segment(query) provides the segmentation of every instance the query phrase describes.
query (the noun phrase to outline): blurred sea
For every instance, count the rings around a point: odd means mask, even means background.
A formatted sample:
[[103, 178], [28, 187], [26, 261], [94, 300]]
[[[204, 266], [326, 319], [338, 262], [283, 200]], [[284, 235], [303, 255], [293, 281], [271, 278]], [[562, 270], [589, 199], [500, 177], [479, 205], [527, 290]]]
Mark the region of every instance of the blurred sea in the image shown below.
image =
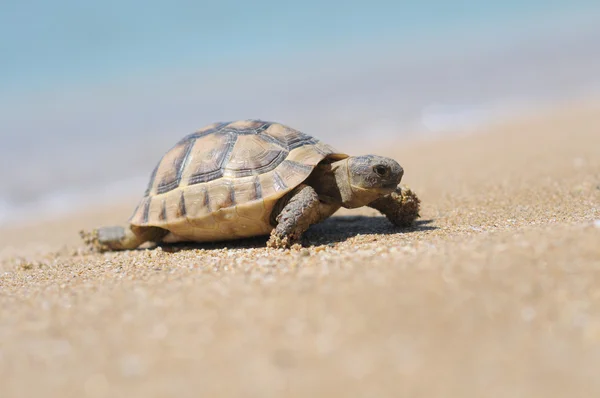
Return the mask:
[[[142, 194], [154, 164], [182, 136], [213, 122], [252, 118], [282, 122], [327, 141], [341, 150], [365, 154], [385, 140], [438, 135], [475, 128], [483, 123], [533, 109], [585, 97], [600, 97], [600, 2], [508, 1], [501, 10], [462, 2], [423, 2], [422, 8], [370, 4], [371, 9], [363, 10], [353, 2], [339, 3], [337, 8], [306, 2], [302, 13], [272, 9], [276, 3], [265, 2], [260, 10], [241, 10], [229, 18], [215, 18], [223, 9], [168, 14], [157, 12], [139, 17], [135, 6], [119, 8], [110, 0], [98, 10], [72, 9], [79, 3], [66, 1], [47, 9], [10, 4], [0, 18], [0, 46], [5, 62], [0, 68], [0, 226], [39, 217], [51, 217], [98, 204], [106, 204]], [[60, 23], [79, 20], [83, 14], [98, 25]]]

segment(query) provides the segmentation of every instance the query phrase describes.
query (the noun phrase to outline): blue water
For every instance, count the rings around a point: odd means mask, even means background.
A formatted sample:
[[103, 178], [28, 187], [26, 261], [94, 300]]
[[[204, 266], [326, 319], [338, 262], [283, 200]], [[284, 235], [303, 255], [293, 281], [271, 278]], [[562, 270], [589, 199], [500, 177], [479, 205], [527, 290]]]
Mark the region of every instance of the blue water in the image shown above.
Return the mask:
[[168, 147], [185, 134], [214, 121], [253, 118], [280, 121], [327, 140], [345, 151], [374, 149], [376, 139], [443, 132], [470, 126], [508, 109], [572, 97], [600, 93], [600, 4], [596, 1], [519, 1], [492, 2], [456, 1], [386, 2], [330, 1], [276, 2], [100, 1], [3, 1], [0, 10], [0, 224], [21, 221], [26, 215], [59, 213], [143, 191], [149, 170]]
[[59, 89], [64, 84], [70, 86], [108, 80], [131, 73], [149, 74], [184, 66], [212, 70], [230, 62], [260, 62], [275, 53], [281, 56], [342, 48], [351, 49], [359, 42], [365, 44], [380, 42], [397, 43], [416, 41], [425, 37], [445, 38], [448, 34], [465, 29], [477, 29], [476, 36], [492, 29], [509, 30], [515, 25], [559, 17], [565, 13], [582, 13], [599, 8], [597, 1], [567, 1], [531, 0], [492, 2], [478, 1], [334, 1], [324, 2], [313, 0], [286, 2], [268, 0], [248, 2], [232, 1], [133, 1], [107, 0], [100, 2], [84, 2], [77, 0], [38, 1], [4, 1], [0, 15], [0, 30], [2, 58], [0, 65], [0, 83], [3, 93], [36, 90]]

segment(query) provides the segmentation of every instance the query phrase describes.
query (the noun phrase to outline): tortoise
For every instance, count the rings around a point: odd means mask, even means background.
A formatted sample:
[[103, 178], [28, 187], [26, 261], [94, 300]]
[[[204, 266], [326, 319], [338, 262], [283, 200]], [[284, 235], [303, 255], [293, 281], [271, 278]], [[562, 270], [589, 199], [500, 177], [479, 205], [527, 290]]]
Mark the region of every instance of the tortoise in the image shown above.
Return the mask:
[[350, 156], [341, 152], [313, 137], [280, 123], [257, 120], [242, 120], [228, 123], [214, 123], [184, 137], [164, 155], [152, 172], [146, 191], [126, 226], [102, 227], [87, 235], [87, 242], [104, 251], [134, 249], [146, 242], [162, 243], [223, 241], [271, 234], [266, 246], [276, 248], [288, 248], [299, 243], [304, 232], [313, 224], [320, 222], [335, 213], [340, 207], [351, 208], [366, 206], [379, 210], [394, 224], [403, 227], [410, 226], [419, 215], [419, 199], [409, 189], [399, 186], [404, 172], [399, 163], [392, 159], [376, 155]]

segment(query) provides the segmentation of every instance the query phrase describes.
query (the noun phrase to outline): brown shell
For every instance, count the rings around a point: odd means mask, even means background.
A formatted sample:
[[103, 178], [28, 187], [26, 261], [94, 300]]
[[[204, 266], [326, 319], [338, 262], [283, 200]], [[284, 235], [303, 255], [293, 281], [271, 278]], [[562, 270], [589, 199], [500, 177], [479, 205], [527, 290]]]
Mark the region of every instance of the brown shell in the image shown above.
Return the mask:
[[229, 123], [215, 123], [185, 137], [165, 154], [152, 173], [146, 193], [130, 219], [130, 224], [135, 228], [151, 226], [164, 228], [172, 232], [169, 240], [216, 241], [268, 234], [272, 228], [269, 221], [271, 212], [277, 200], [303, 182], [317, 164], [326, 158], [338, 160], [348, 157], [310, 136], [278, 123], [253, 120], [246, 120]]

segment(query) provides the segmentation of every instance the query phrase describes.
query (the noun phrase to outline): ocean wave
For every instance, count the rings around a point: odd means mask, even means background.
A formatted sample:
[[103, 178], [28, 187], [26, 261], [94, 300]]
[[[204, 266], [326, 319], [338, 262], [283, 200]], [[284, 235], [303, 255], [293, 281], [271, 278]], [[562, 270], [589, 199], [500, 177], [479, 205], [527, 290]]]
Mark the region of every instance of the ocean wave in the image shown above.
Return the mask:
[[72, 187], [45, 193], [33, 200], [25, 202], [14, 201], [4, 197], [0, 197], [0, 227], [31, 222], [37, 222], [41, 220], [50, 220], [97, 205], [104, 205], [121, 202], [124, 198], [139, 195], [144, 191], [148, 176], [139, 176], [118, 181], [102, 186], [91, 187], [84, 189]]

